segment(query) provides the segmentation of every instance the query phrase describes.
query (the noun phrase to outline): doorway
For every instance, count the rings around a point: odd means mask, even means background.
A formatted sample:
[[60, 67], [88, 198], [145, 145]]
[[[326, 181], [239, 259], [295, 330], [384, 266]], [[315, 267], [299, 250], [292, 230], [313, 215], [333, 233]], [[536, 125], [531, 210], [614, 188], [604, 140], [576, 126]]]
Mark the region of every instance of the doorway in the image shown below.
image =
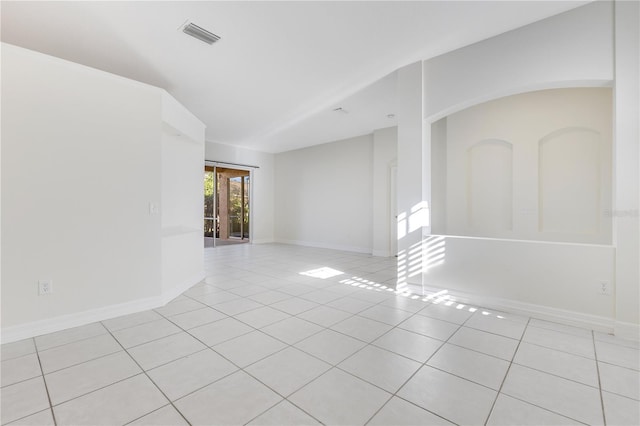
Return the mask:
[[250, 209], [251, 179], [251, 171], [215, 165], [206, 165], [204, 173], [204, 241], [205, 247], [212, 247], [224, 245], [241, 244], [249, 242], [251, 233]]

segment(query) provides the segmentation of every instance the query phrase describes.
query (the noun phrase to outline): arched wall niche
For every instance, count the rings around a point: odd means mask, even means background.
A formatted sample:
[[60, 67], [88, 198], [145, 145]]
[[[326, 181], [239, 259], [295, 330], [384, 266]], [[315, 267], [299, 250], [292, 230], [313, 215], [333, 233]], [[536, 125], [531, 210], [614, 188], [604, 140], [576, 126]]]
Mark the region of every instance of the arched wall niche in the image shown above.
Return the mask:
[[509, 96], [469, 107], [434, 122], [431, 127], [431, 166], [432, 209], [435, 219], [431, 230], [432, 234], [542, 241], [601, 244], [611, 244], [611, 219], [607, 213], [611, 209], [612, 185], [611, 153], [612, 149], [612, 90], [607, 87], [582, 87], [540, 90]]

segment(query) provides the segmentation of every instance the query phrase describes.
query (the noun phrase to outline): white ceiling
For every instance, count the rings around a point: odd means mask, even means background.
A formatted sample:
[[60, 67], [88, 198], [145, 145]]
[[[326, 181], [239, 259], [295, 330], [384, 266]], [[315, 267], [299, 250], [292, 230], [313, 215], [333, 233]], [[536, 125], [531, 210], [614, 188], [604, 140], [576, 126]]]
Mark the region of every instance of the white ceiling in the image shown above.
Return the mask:
[[[375, 129], [395, 125], [395, 119], [386, 116], [395, 113], [395, 70], [410, 63], [438, 55], [582, 5], [589, 1], [384, 1], [214, 2], [210, 1], [178, 2], [155, 1], [137, 2], [21, 2], [1, 1], [1, 41], [38, 51], [161, 87], [167, 90], [207, 125], [206, 140], [273, 152], [278, 152], [368, 133]], [[187, 19], [223, 38], [211, 46], [183, 34], [179, 29]], [[337, 106], [348, 110], [348, 114], [332, 112]]]

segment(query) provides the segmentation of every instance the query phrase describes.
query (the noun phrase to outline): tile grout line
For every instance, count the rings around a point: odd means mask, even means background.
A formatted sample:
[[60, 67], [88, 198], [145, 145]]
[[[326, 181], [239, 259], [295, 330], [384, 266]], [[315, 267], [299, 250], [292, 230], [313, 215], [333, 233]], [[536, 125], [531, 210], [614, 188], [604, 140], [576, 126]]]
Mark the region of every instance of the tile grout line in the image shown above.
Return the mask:
[[[53, 406], [47, 382], [45, 378], [45, 374], [43, 369], [41, 360], [40, 359], [40, 355], [37, 349], [37, 346], [35, 342], [35, 338], [33, 338], [33, 342], [36, 349], [36, 354], [41, 373], [42, 373], [42, 380], [45, 387], [45, 392], [46, 390], [47, 397], [49, 404], [49, 408], [54, 422], [54, 426], [57, 425], [57, 421], [54, 410], [53, 411]], [[34, 414], [36, 413], [31, 413]]]
[[[181, 412], [177, 408], [164, 392], [152, 379], [147, 372], [138, 362], [115, 337], [110, 331], [109, 333], [114, 340], [116, 340], [123, 350], [133, 361], [142, 371], [142, 372], [147, 378], [166, 399], [169, 403], [180, 415], [187, 423], [188, 425], [192, 425]], [[144, 415], [150, 414], [149, 412]]]
[[522, 342], [524, 337], [524, 335], [530, 322], [530, 319], [528, 319], [519, 339], [508, 366], [497, 392], [486, 419], [483, 424], [486, 426], [492, 414], [495, 407], [496, 402], [502, 391], [502, 389], [513, 364], [514, 364], [514, 360]]
[[598, 381], [598, 392], [599, 394], [602, 413], [603, 423], [606, 426], [607, 423], [605, 411], [603, 394], [599, 364], [598, 359], [598, 355], [595, 340], [595, 336], [592, 330], [592, 340], [596, 369]]

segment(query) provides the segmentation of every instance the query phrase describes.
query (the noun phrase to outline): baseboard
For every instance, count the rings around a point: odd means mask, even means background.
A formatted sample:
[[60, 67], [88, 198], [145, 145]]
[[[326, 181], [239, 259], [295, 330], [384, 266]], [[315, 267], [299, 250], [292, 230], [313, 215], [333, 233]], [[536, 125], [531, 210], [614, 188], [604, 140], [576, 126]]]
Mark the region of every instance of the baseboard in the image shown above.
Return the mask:
[[391, 252], [388, 250], [377, 250], [373, 249], [371, 254], [374, 256], [381, 257], [392, 257]]
[[296, 240], [292, 240], [276, 239], [275, 242], [283, 244], [295, 245], [302, 246], [318, 248], [323, 248], [336, 250], [343, 251], [360, 253], [369, 254], [372, 252], [371, 248], [366, 247], [348, 246], [340, 245], [331, 243]]
[[112, 318], [159, 307], [164, 305], [162, 296], [156, 296], [98, 308], [72, 314], [63, 315], [43, 320], [40, 320], [14, 326], [4, 327], [3, 326], [0, 339], [3, 344], [54, 332]]
[[194, 285], [200, 282], [205, 279], [205, 274], [202, 272], [195, 275], [184, 281], [179, 285], [166, 291], [162, 295], [162, 305], [166, 304], [177, 297], [190, 288]]
[[255, 239], [250, 242], [253, 244], [266, 244], [273, 243], [276, 241], [273, 239]]
[[616, 321], [614, 327], [614, 334], [619, 337], [630, 340], [640, 341], [640, 325], [638, 324], [628, 323], [624, 322]]
[[[498, 310], [524, 316], [561, 323], [567, 325], [581, 327], [585, 327], [590, 329], [609, 333], [614, 331], [615, 320], [611, 318], [583, 313], [540, 305], [493, 297], [484, 296], [447, 289], [447, 295], [451, 300], [475, 306]], [[426, 295], [433, 294], [443, 290], [439, 288], [433, 288], [425, 287], [422, 294]]]
[[119, 304], [110, 305], [77, 313], [64, 315], [13, 326], [3, 327], [0, 334], [0, 342], [4, 344], [59, 331], [121, 316], [161, 307], [181, 294], [189, 288], [204, 279], [204, 274], [199, 274], [187, 280], [180, 285], [158, 296], [140, 299]]

